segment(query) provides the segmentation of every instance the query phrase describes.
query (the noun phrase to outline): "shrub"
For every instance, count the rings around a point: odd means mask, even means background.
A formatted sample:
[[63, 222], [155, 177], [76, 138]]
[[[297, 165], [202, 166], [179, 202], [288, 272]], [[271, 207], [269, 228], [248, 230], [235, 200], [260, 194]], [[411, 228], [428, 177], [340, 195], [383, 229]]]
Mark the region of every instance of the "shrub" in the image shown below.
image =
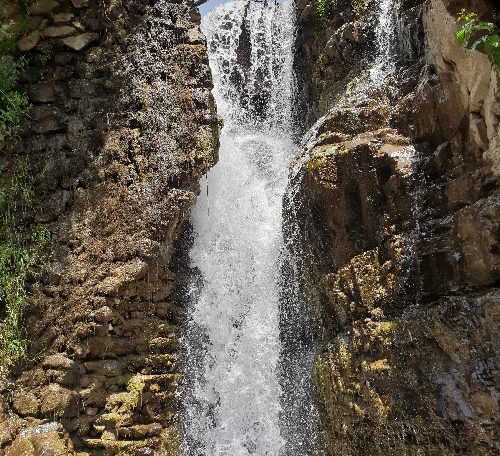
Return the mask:
[[497, 28], [493, 23], [487, 22], [479, 21], [476, 13], [463, 10], [457, 20], [462, 26], [456, 33], [455, 37], [457, 43], [463, 46], [467, 49], [480, 51], [488, 55], [498, 71], [500, 71], [500, 37], [498, 33]]

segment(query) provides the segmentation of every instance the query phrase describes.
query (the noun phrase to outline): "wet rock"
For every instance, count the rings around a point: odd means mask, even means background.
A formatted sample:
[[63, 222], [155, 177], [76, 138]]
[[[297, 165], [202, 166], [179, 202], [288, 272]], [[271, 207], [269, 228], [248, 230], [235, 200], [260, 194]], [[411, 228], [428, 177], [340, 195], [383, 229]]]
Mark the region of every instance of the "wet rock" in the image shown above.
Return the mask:
[[11, 417], [0, 422], [0, 448], [5, 447], [9, 443], [11, 443], [24, 425], [23, 421], [17, 417]]
[[202, 44], [205, 42], [205, 38], [203, 34], [201, 32], [198, 27], [194, 27], [190, 29], [189, 29], [187, 33], [187, 39], [188, 43], [193, 44]]
[[88, 32], [71, 37], [67, 38], [63, 40], [64, 44], [75, 51], [79, 51], [83, 49], [91, 44], [95, 42], [99, 39], [99, 35], [95, 33]]

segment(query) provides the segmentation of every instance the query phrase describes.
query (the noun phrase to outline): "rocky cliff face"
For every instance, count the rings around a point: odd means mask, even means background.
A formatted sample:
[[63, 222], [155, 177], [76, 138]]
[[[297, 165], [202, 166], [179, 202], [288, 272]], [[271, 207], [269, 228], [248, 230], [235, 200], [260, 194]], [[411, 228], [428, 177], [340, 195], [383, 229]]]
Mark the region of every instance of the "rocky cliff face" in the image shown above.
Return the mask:
[[[30, 346], [29, 360], [17, 367], [2, 385], [0, 416], [0, 452], [9, 456], [35, 454], [121, 454], [126, 455], [178, 454], [175, 390], [180, 378], [178, 359], [178, 307], [171, 294], [176, 274], [171, 265], [174, 243], [198, 192], [198, 180], [217, 159], [219, 125], [211, 92], [211, 79], [204, 39], [199, 30], [199, 15], [192, 3], [164, 0], [149, 1], [41, 0], [32, 5], [28, 35], [17, 44], [31, 59], [23, 81], [34, 105], [20, 140], [2, 160], [2, 167], [7, 174], [18, 158], [28, 158], [33, 170], [42, 171], [38, 210], [29, 221], [50, 231], [54, 240], [51, 259], [36, 270], [30, 286], [31, 304], [26, 325]], [[39, 62], [50, 47], [49, 62], [42, 71]]]
[[446, 0], [402, 1], [398, 27], [404, 58], [384, 83], [360, 94], [352, 80], [359, 64], [351, 55], [365, 56], [372, 50], [370, 16], [339, 10], [330, 28], [319, 25], [312, 3], [301, 5], [300, 64], [305, 69], [303, 97], [318, 100], [309, 124], [320, 115], [325, 115], [314, 130], [312, 147], [297, 178], [301, 197], [296, 206], [306, 253], [306, 291], [325, 328], [324, 351], [318, 358], [316, 369], [328, 446], [331, 454], [356, 455], [444, 454], [493, 455], [500, 451], [499, 418], [500, 301], [499, 238], [499, 87], [500, 77], [485, 55], [466, 52], [454, 43], [455, 16], [461, 5], [481, 13], [491, 21], [499, 17], [493, 5], [482, 1], [464, 5]]

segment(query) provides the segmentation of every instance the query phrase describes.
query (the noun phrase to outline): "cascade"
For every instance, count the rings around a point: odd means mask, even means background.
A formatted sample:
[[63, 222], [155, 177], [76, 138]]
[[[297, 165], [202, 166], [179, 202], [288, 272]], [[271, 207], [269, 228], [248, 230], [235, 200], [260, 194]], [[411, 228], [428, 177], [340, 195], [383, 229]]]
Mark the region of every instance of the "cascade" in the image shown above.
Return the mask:
[[[293, 288], [294, 274], [283, 277], [287, 256], [282, 233], [282, 201], [287, 182], [288, 168], [295, 151], [292, 114], [294, 97], [293, 48], [295, 33], [294, 1], [287, 0], [279, 5], [250, 1], [229, 2], [219, 6], [202, 18], [202, 30], [206, 36], [218, 110], [225, 121], [220, 140], [220, 160], [201, 183], [201, 193], [191, 217], [194, 237], [189, 256], [191, 264], [199, 276], [192, 280], [184, 348], [186, 354], [183, 455], [253, 455], [308, 454], [287, 441], [289, 435], [298, 433], [296, 440], [311, 440], [308, 427], [291, 425], [286, 402], [294, 401], [294, 393], [283, 394], [283, 386], [294, 386], [301, 402], [305, 397], [296, 381], [286, 382], [283, 377], [287, 372], [281, 368], [283, 352], [280, 330], [284, 321], [280, 313], [282, 301], [295, 296], [282, 288]], [[309, 379], [312, 373], [302, 373]]]

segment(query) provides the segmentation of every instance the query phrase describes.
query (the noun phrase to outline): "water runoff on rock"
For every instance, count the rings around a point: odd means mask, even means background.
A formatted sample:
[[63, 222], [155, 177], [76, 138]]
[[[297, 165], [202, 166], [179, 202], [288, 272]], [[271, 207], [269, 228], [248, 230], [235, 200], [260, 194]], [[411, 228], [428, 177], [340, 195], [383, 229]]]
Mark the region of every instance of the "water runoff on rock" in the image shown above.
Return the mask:
[[[182, 452], [184, 456], [218, 455], [238, 456], [242, 455], [273, 456], [284, 454], [305, 456], [308, 452], [294, 449], [295, 444], [286, 441], [291, 429], [301, 428], [304, 435], [295, 439], [312, 441], [309, 427], [290, 424], [284, 399], [283, 388], [282, 351], [280, 309], [281, 301], [292, 294], [283, 292], [283, 271], [286, 257], [282, 232], [282, 199], [287, 183], [288, 167], [296, 148], [293, 138], [292, 106], [294, 97], [293, 50], [295, 27], [293, 0], [278, 4], [248, 0], [224, 3], [203, 17], [202, 29], [207, 38], [210, 62], [215, 86], [213, 92], [225, 124], [221, 134], [220, 161], [201, 182], [202, 190], [191, 217], [194, 239], [189, 255], [192, 268], [198, 273], [191, 283], [186, 333], [184, 340], [186, 359]], [[311, 417], [303, 416], [303, 420], [312, 422]]]

